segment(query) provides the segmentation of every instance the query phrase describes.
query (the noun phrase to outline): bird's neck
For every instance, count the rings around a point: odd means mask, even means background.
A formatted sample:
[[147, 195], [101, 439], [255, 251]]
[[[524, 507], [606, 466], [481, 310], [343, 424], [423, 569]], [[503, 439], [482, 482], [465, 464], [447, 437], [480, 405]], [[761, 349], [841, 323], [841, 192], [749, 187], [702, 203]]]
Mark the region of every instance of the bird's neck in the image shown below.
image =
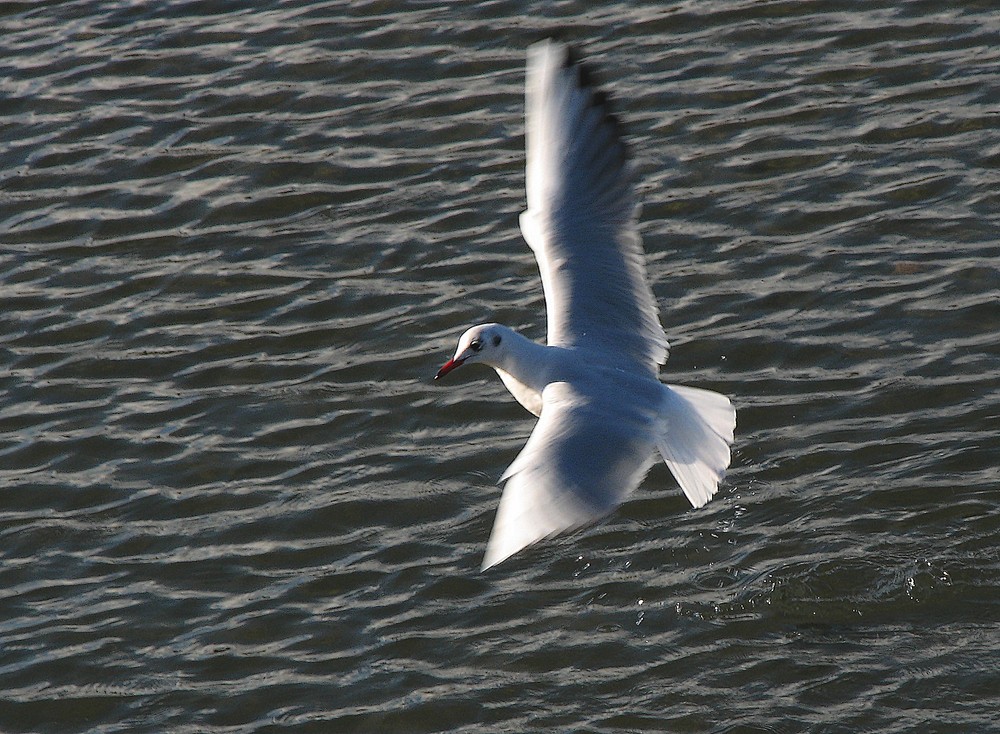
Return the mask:
[[510, 342], [505, 351], [502, 363], [496, 366], [509, 374], [517, 380], [527, 386], [540, 392], [548, 382], [547, 367], [549, 360], [546, 353], [551, 348], [535, 342], [510, 329], [504, 338]]
[[515, 332], [511, 331], [505, 338], [510, 340], [510, 344], [505, 351], [505, 357], [502, 363], [493, 366], [508, 390], [523, 407], [537, 416], [541, 411], [541, 392], [549, 381], [550, 362], [545, 355], [550, 348], [532, 341]]

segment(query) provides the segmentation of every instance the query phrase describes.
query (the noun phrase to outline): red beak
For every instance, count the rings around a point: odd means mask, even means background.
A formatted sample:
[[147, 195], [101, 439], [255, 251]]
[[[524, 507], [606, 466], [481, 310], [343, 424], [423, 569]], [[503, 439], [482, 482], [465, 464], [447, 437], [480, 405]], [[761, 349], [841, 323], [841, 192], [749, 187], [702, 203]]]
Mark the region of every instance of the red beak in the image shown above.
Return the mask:
[[465, 359], [451, 359], [441, 367], [433, 379], [437, 380], [443, 377], [456, 368], [460, 366], [464, 363]]

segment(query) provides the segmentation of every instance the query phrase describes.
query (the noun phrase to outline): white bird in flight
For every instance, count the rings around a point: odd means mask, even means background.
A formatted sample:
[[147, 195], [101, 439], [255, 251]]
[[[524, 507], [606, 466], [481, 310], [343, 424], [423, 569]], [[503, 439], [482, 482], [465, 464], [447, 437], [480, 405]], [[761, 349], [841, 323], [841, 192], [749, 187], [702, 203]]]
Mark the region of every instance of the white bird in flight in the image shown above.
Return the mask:
[[489, 568], [539, 540], [594, 522], [611, 512], [635, 490], [660, 454], [694, 508], [704, 506], [716, 492], [729, 464], [737, 414], [728, 398], [716, 392], [660, 383], [658, 373], [668, 354], [668, 345], [647, 278], [637, 223], [638, 209], [627, 151], [605, 95], [594, 89], [587, 72], [564, 44], [549, 40], [529, 47], [526, 85], [527, 209], [520, 217], [520, 228], [537, 261], [547, 306], [547, 345], [539, 344], [500, 324], [488, 323], [471, 327], [460, 337], [455, 355], [436, 373], [437, 380], [463, 364], [482, 363], [494, 368], [514, 399], [539, 418], [522, 451], [499, 479], [505, 486], [481, 568]]

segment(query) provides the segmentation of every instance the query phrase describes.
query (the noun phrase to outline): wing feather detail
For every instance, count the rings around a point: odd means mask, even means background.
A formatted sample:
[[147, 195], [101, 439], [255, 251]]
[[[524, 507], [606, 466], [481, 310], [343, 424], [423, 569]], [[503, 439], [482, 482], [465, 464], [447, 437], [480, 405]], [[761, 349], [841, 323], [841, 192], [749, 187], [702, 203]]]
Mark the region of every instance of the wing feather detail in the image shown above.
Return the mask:
[[590, 347], [630, 358], [656, 373], [668, 354], [668, 344], [658, 317], [658, 309], [647, 279], [644, 255], [637, 225], [638, 207], [634, 193], [633, 174], [618, 123], [610, 111], [606, 96], [592, 89], [585, 67], [573, 61], [567, 46], [547, 40], [529, 49], [526, 107], [527, 168], [526, 181], [528, 207], [520, 219], [522, 232], [537, 259], [546, 299], [548, 341], [549, 345]]

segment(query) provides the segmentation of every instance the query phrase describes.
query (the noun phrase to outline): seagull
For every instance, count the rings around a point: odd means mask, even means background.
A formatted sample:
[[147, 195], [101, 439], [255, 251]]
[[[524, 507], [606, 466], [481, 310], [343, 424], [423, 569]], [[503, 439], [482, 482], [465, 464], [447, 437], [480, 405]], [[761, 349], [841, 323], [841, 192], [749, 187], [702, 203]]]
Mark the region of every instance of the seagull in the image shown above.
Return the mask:
[[588, 69], [568, 45], [550, 39], [529, 47], [526, 86], [526, 211], [520, 215], [520, 228], [537, 261], [545, 297], [548, 344], [539, 344], [500, 323], [479, 324], [462, 333], [455, 354], [436, 372], [436, 381], [463, 365], [481, 363], [493, 368], [515, 400], [539, 419], [522, 450], [500, 478], [503, 491], [481, 569], [488, 569], [538, 541], [596, 522], [615, 510], [638, 486], [660, 456], [692, 505], [700, 508], [715, 495], [729, 465], [737, 415], [729, 399], [714, 391], [661, 383], [658, 368], [666, 362], [669, 347], [647, 277], [637, 222], [639, 209], [626, 147], [606, 94], [596, 89]]

